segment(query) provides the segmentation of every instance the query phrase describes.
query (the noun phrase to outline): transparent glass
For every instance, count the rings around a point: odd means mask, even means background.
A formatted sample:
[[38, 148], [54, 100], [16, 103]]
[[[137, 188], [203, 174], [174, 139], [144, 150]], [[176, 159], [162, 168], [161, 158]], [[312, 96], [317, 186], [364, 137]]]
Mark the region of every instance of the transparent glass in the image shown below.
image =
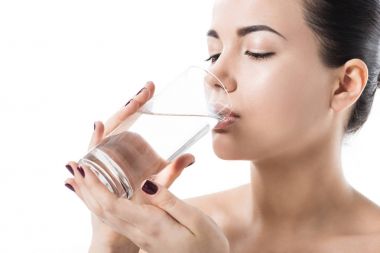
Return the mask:
[[[98, 177], [107, 188], [118, 196], [130, 199], [133, 195], [135, 189], [146, 179], [162, 170], [165, 166], [187, 150], [214, 127], [222, 122], [231, 110], [231, 105], [228, 92], [221, 81], [212, 73], [208, 70], [197, 66], [191, 66], [166, 86], [134, 114], [125, 120], [98, 145], [88, 152], [78, 163], [84, 166], [88, 166]], [[159, 84], [155, 84], [158, 89]]]

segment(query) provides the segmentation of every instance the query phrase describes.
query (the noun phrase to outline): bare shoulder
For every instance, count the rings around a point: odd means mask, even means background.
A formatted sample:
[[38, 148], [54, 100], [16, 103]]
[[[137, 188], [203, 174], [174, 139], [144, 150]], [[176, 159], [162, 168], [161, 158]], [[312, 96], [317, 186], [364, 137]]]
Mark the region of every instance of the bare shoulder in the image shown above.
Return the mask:
[[[226, 235], [230, 233], [233, 228], [231, 225], [237, 226], [244, 216], [243, 210], [250, 211], [244, 205], [249, 205], [248, 201], [252, 199], [249, 198], [250, 190], [250, 184], [246, 184], [240, 186], [223, 191], [205, 195], [187, 199], [183, 200], [189, 204], [196, 207], [209, 216], [219, 225]], [[234, 221], [232, 225], [231, 221]]]
[[356, 204], [357, 210], [356, 215], [358, 218], [356, 219], [358, 224], [360, 224], [361, 230], [359, 230], [361, 235], [370, 235], [370, 239], [372, 237], [380, 236], [380, 206], [375, 203], [360, 193], [356, 191], [357, 199]]
[[360, 193], [357, 193], [356, 210], [351, 220], [347, 220], [347, 229], [346, 233], [330, 238], [324, 245], [324, 252], [328, 252], [334, 249], [339, 249], [343, 252], [352, 253], [350, 252], [375, 253], [380, 252], [380, 207], [376, 204], [368, 199]]
[[248, 188], [249, 184], [245, 184], [237, 187], [218, 192], [200, 196], [186, 199], [184, 201], [189, 204], [198, 208], [204, 212], [209, 215], [216, 213], [220, 210], [221, 207], [229, 209], [230, 206], [240, 199], [244, 197], [244, 195], [248, 194]]
[[376, 253], [380, 252], [380, 233], [373, 233], [375, 234], [357, 235], [349, 235], [332, 238], [328, 241], [321, 244], [323, 245], [318, 245], [318, 252], [336, 252], [338, 249], [340, 252], [351, 253], [355, 253], [359, 252], [364, 253]]

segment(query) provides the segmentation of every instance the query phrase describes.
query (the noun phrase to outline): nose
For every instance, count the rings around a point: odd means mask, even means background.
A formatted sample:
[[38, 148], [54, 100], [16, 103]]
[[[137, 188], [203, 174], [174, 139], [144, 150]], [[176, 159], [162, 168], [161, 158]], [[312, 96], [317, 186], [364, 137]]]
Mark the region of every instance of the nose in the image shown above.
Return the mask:
[[207, 75], [206, 79], [206, 83], [210, 84], [209, 85], [225, 89], [228, 93], [232, 93], [233, 92], [237, 89], [237, 84], [235, 80], [230, 72], [229, 68], [225, 65], [223, 66], [221, 62], [217, 62], [208, 68], [208, 70], [211, 74]]
[[[204, 82], [205, 88], [206, 96], [208, 100], [208, 103], [212, 105], [217, 107], [218, 112], [224, 109], [232, 107], [231, 100], [229, 94], [235, 90], [236, 86], [235, 82], [231, 82], [231, 80], [228, 75], [224, 74], [225, 73], [215, 71], [215, 68], [209, 67], [206, 74], [205, 79], [205, 84]], [[222, 78], [218, 77], [221, 76]]]
[[207, 72], [205, 76], [205, 84], [207, 89], [218, 90], [222, 89], [223, 90], [227, 91], [227, 89], [223, 83], [219, 78], [218, 76], [217, 76], [212, 72], [208, 69], [207, 68]]

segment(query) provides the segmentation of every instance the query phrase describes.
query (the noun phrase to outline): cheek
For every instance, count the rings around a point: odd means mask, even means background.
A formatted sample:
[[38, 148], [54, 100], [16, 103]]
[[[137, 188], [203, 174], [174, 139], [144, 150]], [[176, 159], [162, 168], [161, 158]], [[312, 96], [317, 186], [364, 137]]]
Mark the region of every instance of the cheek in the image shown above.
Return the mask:
[[324, 90], [320, 84], [305, 74], [297, 74], [303, 71], [289, 69], [287, 74], [285, 72], [278, 78], [272, 78], [271, 83], [267, 89], [263, 90], [264, 93], [258, 94], [259, 98], [257, 100], [259, 108], [268, 108], [260, 112], [267, 113], [267, 120], [276, 122], [286, 128], [293, 129], [297, 128], [304, 129], [321, 116], [325, 94]]
[[239, 125], [239, 131], [237, 131], [237, 138], [245, 146], [249, 145], [251, 149], [246, 149], [252, 159], [252, 154], [260, 156], [269, 153], [273, 153], [276, 148], [281, 148], [305, 137], [311, 133], [325, 117], [328, 107], [328, 98], [327, 81], [322, 79], [322, 74], [300, 65], [294, 65], [291, 67], [274, 69], [266, 74], [258, 75], [250, 84], [241, 89], [239, 96], [240, 109], [244, 116]]

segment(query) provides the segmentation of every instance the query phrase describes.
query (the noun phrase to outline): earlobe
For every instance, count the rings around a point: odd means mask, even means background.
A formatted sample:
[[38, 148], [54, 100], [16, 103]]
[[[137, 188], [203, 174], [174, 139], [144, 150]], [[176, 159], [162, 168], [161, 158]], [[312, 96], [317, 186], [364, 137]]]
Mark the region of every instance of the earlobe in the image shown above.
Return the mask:
[[362, 60], [356, 59], [352, 59], [345, 64], [340, 70], [339, 78], [337, 81], [337, 85], [334, 86], [334, 88], [331, 106], [336, 112], [348, 109], [359, 99], [367, 83], [368, 79], [368, 69], [366, 64]]

